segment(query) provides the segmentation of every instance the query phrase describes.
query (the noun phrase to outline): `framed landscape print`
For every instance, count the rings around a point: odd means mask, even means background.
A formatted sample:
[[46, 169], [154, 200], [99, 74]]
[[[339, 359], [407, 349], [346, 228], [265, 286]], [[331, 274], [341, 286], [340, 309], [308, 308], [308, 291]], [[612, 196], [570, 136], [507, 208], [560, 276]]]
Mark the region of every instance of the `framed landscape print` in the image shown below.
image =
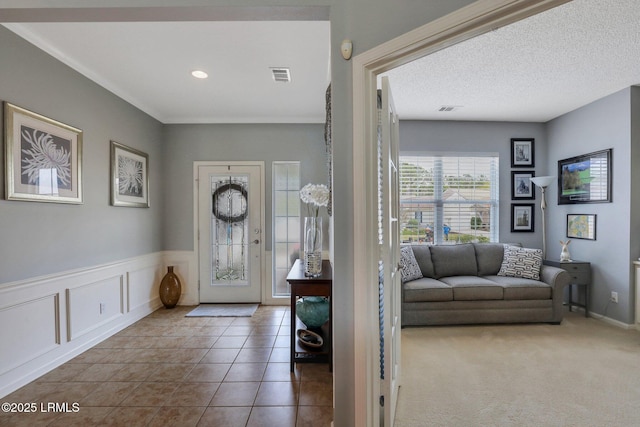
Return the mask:
[[113, 206], [136, 207], [149, 207], [148, 154], [111, 140], [111, 203]]
[[511, 195], [513, 200], [535, 200], [535, 185], [531, 182], [531, 178], [535, 176], [535, 171], [511, 171]]
[[558, 161], [558, 204], [603, 203], [612, 201], [612, 149], [607, 149]]
[[518, 139], [520, 138], [511, 138], [511, 167], [515, 168], [518, 167], [535, 167], [535, 155], [534, 146], [535, 140], [532, 138]]
[[596, 214], [567, 214], [567, 237], [571, 238], [592, 240], [596, 240]]
[[4, 102], [6, 196], [7, 200], [14, 200], [82, 204], [82, 130], [73, 127], [9, 103]]
[[534, 232], [534, 204], [511, 204], [511, 232]]

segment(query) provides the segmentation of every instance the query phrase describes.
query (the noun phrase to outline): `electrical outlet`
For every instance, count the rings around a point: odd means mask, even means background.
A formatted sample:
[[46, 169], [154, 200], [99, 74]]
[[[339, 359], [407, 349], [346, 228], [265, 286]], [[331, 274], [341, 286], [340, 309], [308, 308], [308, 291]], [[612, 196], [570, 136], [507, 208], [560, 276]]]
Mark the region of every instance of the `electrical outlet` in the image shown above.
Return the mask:
[[612, 291], [611, 294], [610, 300], [614, 303], [618, 303], [618, 293]]
[[104, 303], [100, 303], [100, 314], [103, 314], [106, 310], [106, 304]]

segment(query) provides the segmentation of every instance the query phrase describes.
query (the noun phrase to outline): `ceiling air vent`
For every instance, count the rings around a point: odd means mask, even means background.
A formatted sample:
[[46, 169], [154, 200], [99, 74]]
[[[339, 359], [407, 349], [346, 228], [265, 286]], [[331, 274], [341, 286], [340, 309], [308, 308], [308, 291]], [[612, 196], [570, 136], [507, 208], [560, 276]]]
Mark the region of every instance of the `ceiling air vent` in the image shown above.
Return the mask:
[[441, 112], [450, 112], [459, 110], [463, 106], [458, 106], [444, 105], [446, 106], [441, 106], [438, 111]]
[[277, 67], [279, 68], [270, 68], [271, 70], [274, 81], [279, 82], [291, 82], [291, 79], [290, 72], [289, 68]]

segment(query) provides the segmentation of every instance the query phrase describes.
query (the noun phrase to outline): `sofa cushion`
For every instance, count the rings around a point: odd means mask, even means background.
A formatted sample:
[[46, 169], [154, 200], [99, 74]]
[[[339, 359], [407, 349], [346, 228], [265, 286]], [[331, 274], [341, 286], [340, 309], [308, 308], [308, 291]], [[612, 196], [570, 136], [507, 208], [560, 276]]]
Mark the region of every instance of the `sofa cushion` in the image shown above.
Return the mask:
[[504, 255], [504, 245], [500, 243], [473, 243], [476, 253], [476, 257], [478, 272], [478, 276], [496, 275], [501, 267]]
[[450, 286], [453, 290], [453, 299], [457, 301], [464, 300], [499, 300], [503, 299], [504, 293], [504, 287], [497, 283], [478, 276], [452, 276], [439, 279], [443, 282]]
[[435, 245], [430, 248], [432, 261], [434, 266], [435, 278], [438, 279], [443, 277], [456, 276], [477, 276], [478, 272], [477, 267], [475, 250], [473, 244], [461, 244], [457, 245]]
[[525, 278], [539, 280], [540, 276], [540, 271], [542, 264], [542, 251], [538, 249], [522, 248], [506, 245], [505, 244], [503, 261], [497, 276], [503, 276]]
[[552, 291], [551, 286], [543, 282], [530, 279], [517, 278], [513, 277], [495, 276], [485, 276], [486, 279], [496, 282], [504, 287], [504, 300], [535, 300], [552, 299]]
[[521, 247], [523, 246], [519, 243], [473, 243], [476, 253], [476, 259], [478, 267], [478, 275], [483, 276], [496, 275], [501, 267], [504, 256], [504, 249], [505, 245]]
[[420, 268], [423, 277], [431, 278], [435, 278], [435, 273], [433, 263], [431, 257], [430, 245], [412, 245], [413, 252], [416, 260]]
[[422, 273], [420, 268], [417, 262], [412, 249], [410, 246], [402, 246], [400, 252], [401, 276], [402, 282], [405, 282], [422, 278]]
[[453, 292], [451, 287], [445, 283], [431, 278], [424, 278], [405, 283], [402, 285], [404, 302], [425, 302], [448, 301], [453, 301]]

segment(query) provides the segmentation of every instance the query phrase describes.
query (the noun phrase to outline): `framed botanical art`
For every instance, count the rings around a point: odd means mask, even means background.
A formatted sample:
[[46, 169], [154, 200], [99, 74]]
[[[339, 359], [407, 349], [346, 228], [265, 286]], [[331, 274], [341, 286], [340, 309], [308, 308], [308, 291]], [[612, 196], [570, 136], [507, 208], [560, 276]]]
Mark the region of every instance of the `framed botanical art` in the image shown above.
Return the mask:
[[558, 204], [603, 203], [612, 201], [612, 149], [607, 149], [558, 161]]
[[149, 207], [149, 185], [148, 174], [149, 162], [148, 155], [143, 152], [111, 140], [111, 203], [113, 206], [136, 207]]
[[535, 176], [535, 171], [511, 171], [511, 196], [513, 200], [535, 200], [535, 185], [531, 182], [531, 178]]
[[535, 167], [535, 153], [534, 148], [535, 140], [532, 138], [511, 138], [511, 167], [515, 168], [520, 167]]
[[534, 204], [511, 204], [511, 232], [534, 232]]
[[571, 238], [592, 240], [596, 240], [596, 214], [567, 214], [567, 237]]
[[76, 128], [9, 103], [4, 102], [6, 196], [7, 200], [14, 200], [82, 204], [82, 131]]

